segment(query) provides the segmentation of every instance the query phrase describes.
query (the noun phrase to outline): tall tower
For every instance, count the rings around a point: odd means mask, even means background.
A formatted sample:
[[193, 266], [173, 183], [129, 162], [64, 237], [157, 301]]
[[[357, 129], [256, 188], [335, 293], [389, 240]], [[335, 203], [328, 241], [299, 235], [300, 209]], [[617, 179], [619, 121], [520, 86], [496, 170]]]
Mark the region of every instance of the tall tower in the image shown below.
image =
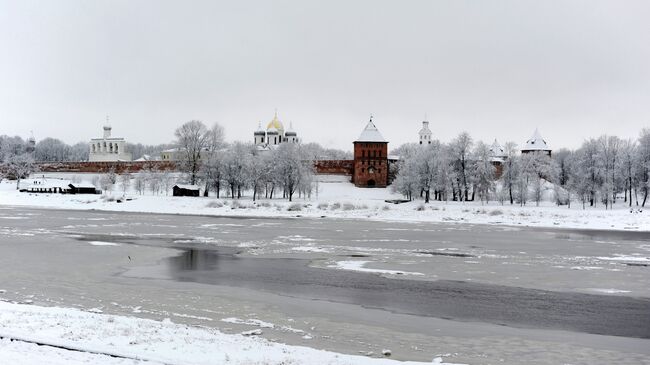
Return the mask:
[[371, 116], [369, 121], [359, 137], [354, 143], [354, 164], [353, 183], [358, 187], [386, 187], [388, 184], [388, 142], [383, 137], [374, 124]]
[[432, 142], [432, 133], [430, 129], [429, 128], [429, 122], [427, 121], [423, 121], [421, 130], [419, 132], [419, 144], [423, 145], [424, 144], [431, 144]]

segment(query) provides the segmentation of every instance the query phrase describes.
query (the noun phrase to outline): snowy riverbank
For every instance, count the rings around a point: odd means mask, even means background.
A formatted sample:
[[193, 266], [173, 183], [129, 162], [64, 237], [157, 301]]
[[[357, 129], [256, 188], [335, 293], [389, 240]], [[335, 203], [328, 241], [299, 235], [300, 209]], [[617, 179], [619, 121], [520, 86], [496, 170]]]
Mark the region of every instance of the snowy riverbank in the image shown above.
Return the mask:
[[631, 210], [620, 203], [612, 210], [605, 210], [603, 206], [584, 209], [578, 204], [574, 204], [570, 209], [565, 206], [559, 207], [549, 202], [542, 203], [539, 207], [532, 203], [526, 206], [511, 205], [492, 202], [485, 204], [478, 202], [432, 202], [426, 205], [421, 200], [400, 204], [389, 204], [384, 200], [402, 198], [388, 189], [363, 189], [357, 188], [340, 176], [319, 176], [318, 193], [307, 199], [297, 198], [292, 203], [282, 199], [261, 199], [254, 203], [249, 196], [239, 200], [196, 197], [175, 197], [164, 195], [138, 194], [130, 190], [126, 195], [133, 200], [118, 203], [116, 199], [125, 195], [119, 189], [102, 195], [74, 195], [21, 193], [16, 190], [14, 181], [3, 181], [0, 185], [0, 205], [28, 206], [60, 209], [93, 210], [227, 216], [301, 217], [364, 219], [391, 221], [461, 223], [563, 228], [650, 231], [650, 215], [648, 211]]
[[[33, 306], [0, 301], [0, 358], [4, 363], [29, 365], [46, 364], [84, 364], [88, 363], [106, 365], [139, 363], [144, 364], [257, 364], [261, 365], [282, 364], [329, 364], [334, 365], [355, 364], [379, 365], [400, 364], [407, 365], [425, 364], [420, 362], [402, 362], [386, 359], [347, 355], [297, 346], [290, 346], [271, 342], [253, 335], [227, 335], [216, 329], [195, 327], [173, 323], [168, 319], [161, 322], [144, 319], [85, 312], [75, 309]], [[444, 364], [441, 357], [433, 358], [433, 364]]]

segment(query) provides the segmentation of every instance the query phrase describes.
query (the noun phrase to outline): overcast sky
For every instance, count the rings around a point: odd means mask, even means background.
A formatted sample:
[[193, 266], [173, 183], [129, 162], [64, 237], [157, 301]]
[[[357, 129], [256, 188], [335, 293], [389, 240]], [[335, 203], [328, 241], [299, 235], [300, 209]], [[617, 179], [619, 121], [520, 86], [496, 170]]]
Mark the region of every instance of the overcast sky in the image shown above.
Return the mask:
[[425, 112], [436, 137], [447, 142], [464, 129], [485, 142], [512, 140], [522, 145], [537, 126], [552, 148], [577, 147], [586, 138], [606, 133], [635, 138], [641, 129], [650, 125], [650, 1], [460, 1], [159, 1], [0, 1], [0, 134], [58, 138], [71, 143], [100, 136], [107, 113], [115, 135], [125, 137], [128, 141], [155, 144], [173, 141], [173, 129], [191, 118], [224, 125], [229, 140], [250, 140], [259, 120], [267, 124], [276, 109], [285, 126], [292, 122], [302, 140], [349, 150], [372, 113], [377, 126], [394, 148], [403, 143], [416, 140]]

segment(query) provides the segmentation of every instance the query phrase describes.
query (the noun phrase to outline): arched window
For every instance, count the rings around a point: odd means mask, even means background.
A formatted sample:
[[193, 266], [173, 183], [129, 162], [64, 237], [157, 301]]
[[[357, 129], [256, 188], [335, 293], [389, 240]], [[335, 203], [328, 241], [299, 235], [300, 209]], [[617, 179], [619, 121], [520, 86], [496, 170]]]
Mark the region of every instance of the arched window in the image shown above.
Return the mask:
[[95, 153], [96, 151], [96, 149], [95, 144], [92, 144], [92, 152]]
[[117, 155], [118, 151], [118, 146], [116, 143], [115, 148], [115, 152]]

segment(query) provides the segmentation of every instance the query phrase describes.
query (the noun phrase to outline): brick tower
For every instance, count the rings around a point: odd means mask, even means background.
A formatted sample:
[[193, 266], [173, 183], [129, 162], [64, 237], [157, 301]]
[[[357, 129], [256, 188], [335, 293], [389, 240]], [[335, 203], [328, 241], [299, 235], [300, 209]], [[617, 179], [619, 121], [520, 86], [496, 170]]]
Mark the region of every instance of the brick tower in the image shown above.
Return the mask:
[[354, 143], [354, 164], [353, 183], [358, 187], [380, 187], [385, 188], [388, 184], [388, 143], [383, 137], [374, 124], [371, 117], [367, 125], [359, 137]]

